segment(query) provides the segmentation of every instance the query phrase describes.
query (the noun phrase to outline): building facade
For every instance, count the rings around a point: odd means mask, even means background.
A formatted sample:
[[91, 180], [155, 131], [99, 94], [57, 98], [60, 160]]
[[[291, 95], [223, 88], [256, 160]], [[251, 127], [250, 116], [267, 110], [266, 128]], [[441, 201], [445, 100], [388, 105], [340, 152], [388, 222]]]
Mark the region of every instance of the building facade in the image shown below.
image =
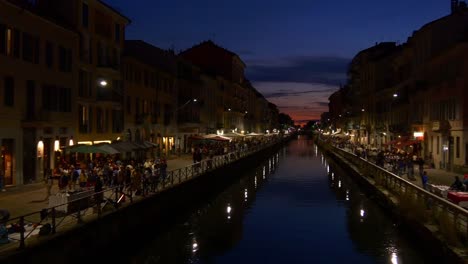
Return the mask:
[[0, 118], [2, 122], [0, 133], [0, 141], [2, 153], [0, 163], [5, 185], [19, 185], [42, 180], [45, 169], [54, 167], [55, 161], [60, 156], [59, 147], [68, 145], [74, 134], [73, 127], [73, 114], [76, 109], [72, 102], [77, 93], [77, 74], [78, 70], [75, 63], [78, 59], [78, 34], [66, 26], [59, 25], [50, 20], [40, 16], [34, 6], [25, 5], [20, 1], [0, 1]]
[[[388, 147], [397, 145], [407, 151], [423, 158], [431, 165], [437, 168], [460, 172], [468, 172], [468, 126], [466, 113], [467, 105], [465, 101], [467, 82], [465, 77], [467, 72], [466, 59], [468, 55], [466, 36], [468, 29], [468, 9], [463, 2], [451, 1], [452, 13], [439, 19], [432, 21], [413, 33], [404, 44], [385, 48], [386, 51], [377, 56], [362, 56], [376, 50], [377, 46], [364, 50], [357, 55], [350, 66], [348, 84], [351, 90], [348, 106], [344, 107], [342, 113], [335, 111], [339, 106], [337, 100], [330, 100], [330, 118], [334, 119], [352, 109], [363, 109], [361, 116], [349, 121], [356, 123], [361, 119], [359, 128], [366, 127], [364, 132], [356, 133], [359, 139], [355, 142], [381, 147]], [[377, 139], [373, 142], [372, 135]]]

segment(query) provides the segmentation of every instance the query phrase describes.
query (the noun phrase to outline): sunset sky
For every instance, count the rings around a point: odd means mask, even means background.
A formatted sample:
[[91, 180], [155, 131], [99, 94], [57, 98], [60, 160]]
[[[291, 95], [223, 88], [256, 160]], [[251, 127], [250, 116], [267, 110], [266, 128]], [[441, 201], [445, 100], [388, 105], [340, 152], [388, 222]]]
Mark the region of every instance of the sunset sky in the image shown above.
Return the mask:
[[130, 18], [133, 22], [127, 29], [126, 38], [143, 40], [164, 49], [172, 48], [177, 52], [209, 39], [221, 46], [238, 54], [247, 65], [247, 77], [264, 96], [279, 107], [280, 111], [288, 114], [297, 121], [318, 119], [322, 112], [328, 111], [328, 96], [346, 82], [346, 72], [347, 64], [356, 53], [373, 45], [377, 42], [392, 41], [403, 44], [414, 30], [433, 20], [449, 14], [450, 10], [450, 0], [399, 0], [385, 1], [357, 0], [353, 1], [345, 0], [240, 0], [234, 1], [202, 0], [196, 1], [188, 0], [155, 1], [141, 0], [104, 0]]

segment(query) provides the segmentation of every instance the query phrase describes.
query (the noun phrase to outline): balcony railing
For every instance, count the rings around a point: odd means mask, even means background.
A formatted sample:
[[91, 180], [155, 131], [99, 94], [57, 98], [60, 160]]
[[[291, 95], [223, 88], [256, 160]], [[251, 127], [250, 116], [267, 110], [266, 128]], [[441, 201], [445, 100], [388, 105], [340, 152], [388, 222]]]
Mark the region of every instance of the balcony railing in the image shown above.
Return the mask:
[[97, 93], [96, 100], [101, 101], [120, 102], [122, 101], [123, 97], [113, 90], [103, 90], [106, 88], [101, 88], [103, 89], [98, 89]]

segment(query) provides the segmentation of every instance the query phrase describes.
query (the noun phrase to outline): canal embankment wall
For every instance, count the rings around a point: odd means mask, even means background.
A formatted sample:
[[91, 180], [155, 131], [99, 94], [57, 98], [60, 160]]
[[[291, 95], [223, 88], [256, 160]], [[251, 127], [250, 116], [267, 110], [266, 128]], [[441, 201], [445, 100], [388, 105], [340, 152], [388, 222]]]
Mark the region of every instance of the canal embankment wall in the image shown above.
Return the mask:
[[[444, 263], [468, 263], [466, 247], [466, 241], [448, 241], [446, 235], [452, 233], [442, 229], [454, 228], [456, 233], [461, 229], [467, 232], [466, 219], [464, 218], [465, 224], [460, 224], [457, 216], [453, 217], [448, 221], [442, 221], [444, 212], [451, 215], [458, 215], [467, 211], [462, 208], [453, 211], [454, 206], [442, 206], [442, 211], [433, 209], [440, 200], [427, 194], [426, 190], [418, 190], [420, 187], [409, 186], [400, 183], [403, 181], [394, 177], [398, 176], [385, 171], [372, 164], [364, 164], [368, 162], [351, 153], [344, 154], [342, 150], [338, 149], [323, 141], [315, 140], [317, 145], [325, 155], [331, 158], [341, 167], [347, 169], [350, 176], [361, 186], [363, 191], [372, 199], [384, 208], [393, 217], [400, 227], [412, 238], [415, 243], [419, 243], [428, 253], [446, 260]], [[444, 227], [439, 225], [448, 225], [451, 227]], [[457, 238], [450, 237], [449, 239], [453, 240]]]
[[[116, 211], [102, 216], [82, 224], [75, 224], [68, 229], [56, 234], [37, 238], [28, 242], [28, 246], [24, 249], [11, 251], [0, 258], [0, 263], [66, 263], [83, 262], [83, 256], [92, 256], [90, 260], [104, 260], [108, 261], [118, 259], [119, 252], [137, 250], [146, 241], [150, 240], [170, 226], [184, 221], [205, 201], [209, 201], [233, 183], [242, 174], [241, 172], [252, 167], [268, 158], [291, 140], [289, 138], [267, 147], [251, 155], [246, 156], [225, 165], [183, 182], [172, 188], [159, 192], [152, 196], [134, 203]], [[128, 242], [121, 239], [130, 237], [134, 238]]]

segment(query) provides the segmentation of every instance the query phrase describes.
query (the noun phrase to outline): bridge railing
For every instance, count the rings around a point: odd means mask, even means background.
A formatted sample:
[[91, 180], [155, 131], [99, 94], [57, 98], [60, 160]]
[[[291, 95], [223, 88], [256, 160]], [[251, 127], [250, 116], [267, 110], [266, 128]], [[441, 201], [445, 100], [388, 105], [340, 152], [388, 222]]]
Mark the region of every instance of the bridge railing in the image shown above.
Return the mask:
[[378, 187], [392, 194], [397, 200], [397, 205], [400, 210], [405, 211], [406, 216], [416, 220], [424, 224], [436, 225], [443, 236], [447, 239], [449, 243], [458, 244], [462, 241], [468, 239], [468, 210], [426, 190], [415, 184], [397, 175], [346, 150], [332, 146], [327, 144], [326, 147], [349, 162], [358, 169], [359, 172]]
[[[227, 165], [247, 156], [252, 155], [261, 150], [279, 143], [282, 139], [269, 141], [264, 144], [254, 146], [248, 149], [236, 151], [210, 159], [178, 169], [167, 171], [167, 175], [161, 176], [157, 185], [152, 192], [146, 192], [141, 196], [135, 196], [131, 186], [127, 185], [107, 187], [101, 192], [91, 192], [91, 194], [47, 208], [9, 219], [5, 222], [0, 222], [0, 256], [5, 252], [11, 249], [24, 249], [26, 246], [26, 240], [39, 232], [44, 232], [44, 234], [54, 234], [59, 231], [64, 231], [72, 228], [77, 225], [81, 225], [126, 207], [134, 203], [155, 195], [165, 190], [175, 187], [180, 184], [195, 178], [213, 170]], [[6, 230], [9, 234], [7, 238], [10, 242], [3, 244], [2, 235]], [[10, 225], [11, 233], [5, 228]], [[128, 199], [129, 203], [123, 203]], [[46, 225], [49, 230], [45, 230]], [[68, 195], [64, 193], [60, 195]]]

